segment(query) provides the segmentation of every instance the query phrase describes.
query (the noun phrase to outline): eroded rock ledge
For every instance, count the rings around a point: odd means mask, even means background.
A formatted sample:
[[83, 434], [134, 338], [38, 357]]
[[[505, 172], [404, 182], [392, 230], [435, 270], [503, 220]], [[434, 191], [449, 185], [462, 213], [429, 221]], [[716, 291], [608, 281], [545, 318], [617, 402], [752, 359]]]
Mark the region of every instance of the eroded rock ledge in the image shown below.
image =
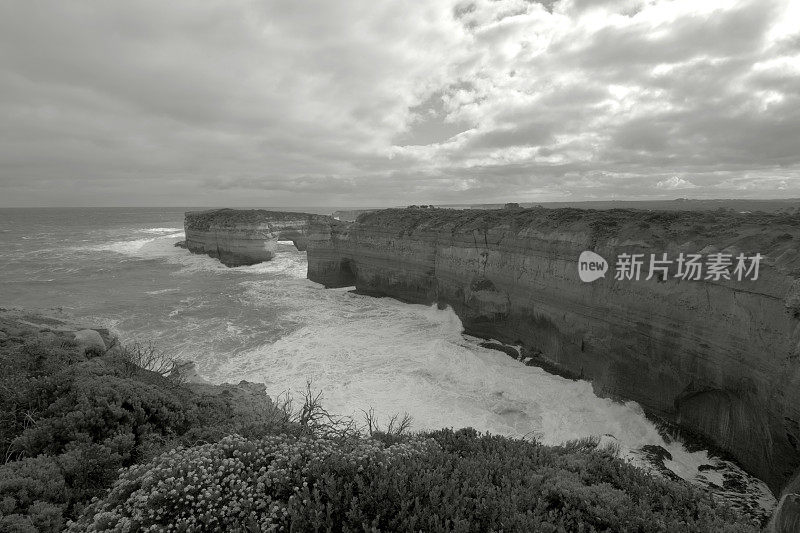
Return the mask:
[[255, 264], [273, 259], [278, 240], [291, 240], [299, 250], [305, 250], [308, 230], [312, 223], [325, 223], [332, 219], [327, 216], [302, 213], [259, 210], [243, 210], [219, 209], [206, 211], [186, 212], [185, 217], [185, 247], [194, 253], [206, 254], [219, 259], [224, 264], [230, 267]]
[[[682, 426], [730, 453], [749, 470], [769, 483], [777, 494], [800, 464], [800, 230], [799, 215], [736, 214], [729, 212], [653, 212], [626, 210], [539, 209], [511, 210], [392, 209], [362, 214], [355, 222], [317, 225], [308, 242], [309, 279], [330, 287], [355, 286], [359, 291], [390, 296], [411, 302], [451, 306], [463, 322], [467, 333], [522, 346], [526, 355], [565, 374], [592, 380], [597, 394], [639, 402], [650, 414]], [[665, 280], [614, 281], [614, 261], [619, 253], [668, 253], [673, 260], [680, 253], [716, 253], [760, 253], [764, 256], [757, 281], [683, 281], [671, 276]], [[578, 255], [585, 250], [592, 250], [609, 260], [611, 270], [604, 279], [582, 284], [578, 277]]]

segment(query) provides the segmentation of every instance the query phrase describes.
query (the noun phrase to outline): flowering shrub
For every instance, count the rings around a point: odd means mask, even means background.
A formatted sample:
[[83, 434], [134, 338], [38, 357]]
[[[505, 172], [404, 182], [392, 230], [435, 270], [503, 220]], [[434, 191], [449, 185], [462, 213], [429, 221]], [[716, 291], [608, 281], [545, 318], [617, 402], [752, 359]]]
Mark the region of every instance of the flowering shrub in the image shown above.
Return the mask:
[[70, 524], [69, 531], [339, 531], [358, 530], [381, 531], [677, 531], [757, 531], [756, 527], [690, 487], [653, 477], [604, 452], [590, 451], [588, 443], [552, 448], [520, 440], [480, 435], [472, 430], [442, 430], [389, 446], [373, 439], [331, 440], [323, 438], [276, 436], [253, 441], [232, 435], [217, 443], [168, 452], [146, 465], [135, 466], [124, 472], [106, 497], [91, 504], [77, 522]]
[[[263, 402], [254, 401], [251, 409], [241, 409], [239, 397], [192, 390], [154, 372], [132, 367], [125, 361], [110, 355], [86, 352], [65, 333], [18, 328], [13, 335], [0, 336], [0, 450], [0, 531], [58, 532], [62, 530], [64, 518], [75, 518], [90, 498], [102, 495], [118, 477], [120, 468], [143, 462], [177, 445], [213, 442], [234, 432], [256, 437], [291, 429], [282, 419], [272, 416], [271, 403], [264, 393]], [[0, 330], [7, 329], [8, 325], [0, 322]]]
[[105, 498], [90, 505], [80, 520], [70, 525], [70, 531], [127, 531], [150, 530], [164, 531], [235, 530], [242, 527], [254, 531], [281, 531], [298, 519], [298, 513], [313, 500], [319, 502], [321, 495], [316, 485], [324, 482], [324, 474], [332, 468], [343, 469], [369, 477], [387, 469], [394, 461], [422, 454], [431, 443], [415, 441], [387, 447], [373, 440], [335, 441], [324, 438], [274, 436], [252, 441], [233, 434], [217, 443], [170, 451], [147, 465], [137, 465], [124, 472]]
[[317, 404], [321, 395], [307, 396], [296, 421], [291, 409], [278, 408], [265, 397], [248, 404], [233, 392], [182, 386], [150, 371], [131, 369], [110, 356], [85, 353], [64, 336], [21, 332], [0, 339], [0, 443], [6, 459], [0, 466], [0, 532], [60, 532], [68, 521], [70, 531], [421, 531], [756, 531], [747, 521], [685, 484], [655, 478], [606, 453], [596, 452], [591, 441], [558, 447], [478, 434], [473, 430], [445, 430], [408, 437], [390, 423], [385, 432], [377, 430], [371, 414], [367, 417], [370, 437], [358, 435], [349, 424], [342, 425]]

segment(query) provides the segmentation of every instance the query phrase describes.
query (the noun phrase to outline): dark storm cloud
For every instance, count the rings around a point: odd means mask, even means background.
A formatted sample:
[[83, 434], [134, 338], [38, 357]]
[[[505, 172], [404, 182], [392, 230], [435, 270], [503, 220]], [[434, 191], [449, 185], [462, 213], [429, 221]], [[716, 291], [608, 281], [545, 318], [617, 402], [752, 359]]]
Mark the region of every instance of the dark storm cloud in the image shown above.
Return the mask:
[[142, 2], [73, 3], [12, 1], [0, 6], [0, 183], [3, 205], [178, 204], [280, 205], [460, 202], [572, 198], [670, 196], [688, 191], [697, 196], [800, 196], [800, 34], [793, 22], [800, 14], [790, 1], [568, 0], [541, 3], [519, 0], [397, 3], [360, 0], [345, 3], [272, 1]]

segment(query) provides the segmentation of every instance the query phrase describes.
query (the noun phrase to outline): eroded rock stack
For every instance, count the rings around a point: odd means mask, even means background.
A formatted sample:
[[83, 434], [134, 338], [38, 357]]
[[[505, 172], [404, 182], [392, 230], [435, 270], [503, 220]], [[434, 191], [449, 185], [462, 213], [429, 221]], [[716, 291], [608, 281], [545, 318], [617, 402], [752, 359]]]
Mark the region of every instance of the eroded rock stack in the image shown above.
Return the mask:
[[326, 216], [303, 213], [283, 212], [260, 210], [243, 210], [219, 209], [210, 211], [187, 212], [185, 216], [185, 247], [194, 253], [206, 254], [219, 259], [224, 264], [231, 267], [254, 264], [270, 260], [274, 257], [277, 240], [291, 240], [299, 250], [305, 250], [308, 228], [313, 223], [323, 223], [331, 219]]

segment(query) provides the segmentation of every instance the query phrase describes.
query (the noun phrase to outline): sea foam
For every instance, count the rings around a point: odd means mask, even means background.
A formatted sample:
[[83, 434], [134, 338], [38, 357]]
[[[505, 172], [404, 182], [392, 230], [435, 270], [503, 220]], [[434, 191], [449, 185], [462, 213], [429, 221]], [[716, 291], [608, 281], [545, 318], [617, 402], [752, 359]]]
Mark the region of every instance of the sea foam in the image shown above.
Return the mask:
[[[373, 408], [380, 421], [386, 422], [394, 414], [410, 413], [416, 430], [467, 427], [513, 437], [531, 438], [552, 445], [591, 436], [616, 443], [623, 458], [645, 468], [651, 466], [641, 450], [646, 445], [662, 447], [673, 457], [663, 465], [681, 478], [707, 487], [718, 482], [712, 470], [701, 471], [700, 465], [709, 465], [745, 478], [749, 486], [746, 496], [768, 510], [775, 502], [765, 484], [743, 473], [737, 466], [709, 456], [705, 451], [689, 452], [679, 440], [665, 439], [636, 402], [623, 403], [596, 396], [588, 381], [566, 379], [522, 363], [501, 352], [481, 347], [481, 339], [465, 336], [461, 322], [453, 310], [402, 303], [396, 300], [358, 295], [346, 289], [327, 290], [293, 273], [282, 277], [244, 282], [243, 304], [257, 308], [281, 308], [281, 320], [295, 326], [277, 341], [243, 351], [217, 368], [213, 381], [237, 382], [241, 379], [266, 383], [268, 391], [273, 396], [285, 393], [300, 394], [309, 379], [324, 395], [324, 404], [330, 411], [359, 419], [365, 409]], [[284, 255], [304, 258], [304, 254], [288, 251]], [[297, 272], [306, 261], [297, 261]]]

